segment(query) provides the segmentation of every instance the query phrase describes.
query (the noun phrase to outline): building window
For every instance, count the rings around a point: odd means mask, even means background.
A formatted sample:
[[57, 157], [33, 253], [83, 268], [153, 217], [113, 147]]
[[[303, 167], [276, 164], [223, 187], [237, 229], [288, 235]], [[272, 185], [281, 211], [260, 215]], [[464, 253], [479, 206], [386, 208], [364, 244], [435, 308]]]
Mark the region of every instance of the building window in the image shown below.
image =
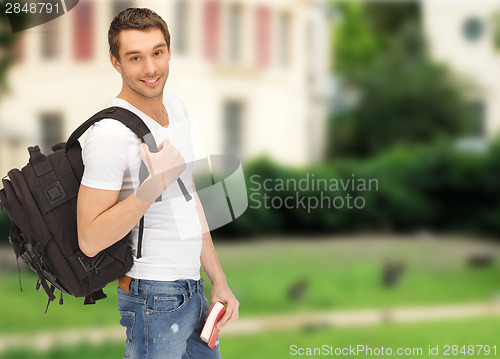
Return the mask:
[[215, 60], [218, 58], [219, 50], [219, 37], [220, 15], [220, 1], [210, 0], [203, 2], [204, 26], [203, 25], [204, 34], [204, 53], [206, 58], [210, 60]]
[[270, 12], [268, 8], [263, 6], [259, 6], [256, 10], [256, 25], [255, 29], [256, 33], [255, 40], [256, 38], [256, 47], [255, 45], [256, 52], [256, 62], [258, 66], [264, 67], [268, 65], [270, 61], [270, 54], [271, 32], [271, 25]]
[[291, 40], [290, 42], [291, 30], [291, 21], [289, 13], [281, 13], [278, 18], [278, 61], [281, 66], [287, 66], [290, 64]]
[[74, 14], [73, 29], [73, 50], [75, 59], [79, 61], [86, 61], [92, 59], [94, 52], [94, 3], [90, 1], [80, 1], [78, 6], [73, 10]]
[[126, 9], [134, 6], [134, 1], [128, 0], [114, 0], [112, 1], [112, 5], [111, 14], [112, 18], [111, 20], [122, 11]]
[[243, 104], [238, 101], [228, 101], [224, 103], [224, 130], [225, 134], [224, 147], [224, 153], [230, 155], [241, 157], [242, 153], [242, 133], [243, 111]]
[[188, 16], [189, 12], [189, 8], [188, 7], [189, 3], [184, 0], [180, 0], [175, 3], [175, 30], [173, 34], [172, 39], [174, 41], [176, 53], [177, 52], [182, 54], [187, 52], [188, 30], [190, 25]]
[[52, 146], [58, 143], [63, 142], [63, 118], [61, 113], [57, 112], [48, 112], [46, 113], [42, 113], [40, 117], [41, 133], [41, 143], [42, 151], [46, 154], [50, 154]]
[[228, 15], [228, 53], [230, 62], [236, 62], [240, 61], [241, 57], [241, 39], [242, 33], [241, 29], [242, 23], [242, 9], [240, 4], [229, 4]]
[[482, 21], [478, 18], [476, 17], [470, 17], [464, 22], [463, 27], [463, 31], [465, 38], [471, 42], [474, 42], [480, 39], [484, 32], [484, 25]]
[[57, 58], [60, 54], [59, 28], [59, 23], [57, 20], [53, 20], [41, 25], [41, 34], [40, 32], [41, 40], [41, 54], [43, 59], [48, 60]]

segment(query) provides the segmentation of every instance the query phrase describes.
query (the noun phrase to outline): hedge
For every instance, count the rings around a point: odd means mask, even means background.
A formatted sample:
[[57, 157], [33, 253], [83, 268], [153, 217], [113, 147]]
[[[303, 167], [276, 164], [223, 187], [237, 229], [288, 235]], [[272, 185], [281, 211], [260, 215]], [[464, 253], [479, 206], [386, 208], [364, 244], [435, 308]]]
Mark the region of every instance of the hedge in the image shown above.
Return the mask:
[[[371, 231], [415, 231], [424, 230], [466, 233], [491, 236], [500, 232], [500, 141], [494, 141], [482, 152], [461, 149], [451, 142], [443, 142], [417, 147], [399, 146], [374, 158], [364, 160], [348, 159], [335, 159], [328, 162], [301, 168], [290, 168], [277, 164], [264, 156], [244, 166], [249, 202], [249, 207], [243, 215], [230, 224], [214, 232], [219, 235], [241, 236], [285, 233], [289, 234], [302, 233], [306, 234]], [[283, 182], [297, 182], [312, 177], [332, 182], [356, 178], [356, 183], [374, 180], [378, 183], [378, 188], [365, 191], [363, 187], [335, 188], [303, 188], [296, 190], [291, 186], [275, 186]], [[327, 207], [328, 201], [324, 200], [322, 208], [310, 209], [298, 201], [302, 196], [313, 201], [328, 197], [332, 201], [337, 197], [363, 198], [364, 206], [347, 208], [347, 204]], [[266, 195], [274, 200], [276, 206], [264, 206], [263, 199]], [[294, 208], [284, 208], [287, 200], [289, 207], [295, 204]], [[260, 198], [260, 202], [251, 199]]]

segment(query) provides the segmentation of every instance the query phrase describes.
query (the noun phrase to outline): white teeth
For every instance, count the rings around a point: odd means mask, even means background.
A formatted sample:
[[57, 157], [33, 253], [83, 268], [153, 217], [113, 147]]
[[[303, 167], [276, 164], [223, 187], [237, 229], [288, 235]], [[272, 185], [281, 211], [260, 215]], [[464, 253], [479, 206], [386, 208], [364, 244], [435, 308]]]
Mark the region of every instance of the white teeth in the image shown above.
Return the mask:
[[156, 79], [152, 80], [144, 80], [145, 82], [150, 83], [154, 83], [159, 79]]

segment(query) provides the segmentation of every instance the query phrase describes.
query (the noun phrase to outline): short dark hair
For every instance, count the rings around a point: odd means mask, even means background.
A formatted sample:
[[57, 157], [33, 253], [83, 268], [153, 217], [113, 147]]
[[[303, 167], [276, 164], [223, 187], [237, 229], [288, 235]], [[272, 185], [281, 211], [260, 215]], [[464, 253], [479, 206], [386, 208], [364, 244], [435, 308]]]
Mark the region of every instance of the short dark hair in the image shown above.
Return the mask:
[[108, 32], [109, 52], [119, 60], [119, 47], [118, 36], [120, 31], [132, 29], [139, 30], [146, 30], [152, 28], [156, 28], [162, 31], [167, 44], [167, 48], [170, 49], [170, 34], [166, 22], [155, 12], [147, 8], [127, 8], [118, 14], [112, 21]]

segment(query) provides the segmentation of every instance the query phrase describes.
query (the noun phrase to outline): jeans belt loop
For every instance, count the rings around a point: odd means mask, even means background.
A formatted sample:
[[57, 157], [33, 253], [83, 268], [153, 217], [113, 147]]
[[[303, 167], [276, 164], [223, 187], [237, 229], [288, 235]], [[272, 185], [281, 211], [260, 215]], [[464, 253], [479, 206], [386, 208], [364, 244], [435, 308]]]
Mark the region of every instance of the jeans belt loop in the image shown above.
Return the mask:
[[187, 284], [189, 292], [189, 298], [191, 298], [192, 294], [192, 290], [191, 283], [188, 279], [187, 282]]
[[138, 295], [139, 293], [139, 279], [133, 279], [133, 286], [135, 295]]

